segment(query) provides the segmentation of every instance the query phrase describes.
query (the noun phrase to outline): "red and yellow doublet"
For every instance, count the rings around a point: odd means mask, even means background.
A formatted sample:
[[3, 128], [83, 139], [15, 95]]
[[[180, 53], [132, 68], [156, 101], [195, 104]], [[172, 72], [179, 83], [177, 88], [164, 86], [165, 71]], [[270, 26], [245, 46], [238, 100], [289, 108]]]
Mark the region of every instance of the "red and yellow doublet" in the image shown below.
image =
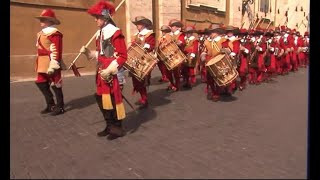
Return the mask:
[[49, 75], [47, 73], [49, 66], [51, 60], [55, 60], [61, 64], [62, 60], [62, 42], [63, 34], [56, 28], [52, 27], [48, 27], [46, 28], [45, 28], [37, 34], [37, 57], [35, 65], [35, 71], [38, 73], [36, 82], [40, 83], [41, 82], [48, 82], [46, 81], [52, 82], [56, 84], [62, 82], [61, 77], [61, 68], [60, 70], [56, 70], [53, 74]]
[[[97, 95], [101, 95], [102, 99], [103, 109], [109, 110], [116, 109], [117, 117], [118, 120], [121, 120], [125, 118], [125, 110], [123, 102], [122, 97], [121, 91], [118, 79], [116, 74], [112, 75], [112, 79], [111, 84], [101, 78], [99, 71], [108, 67], [112, 61], [116, 60], [118, 64], [118, 69], [120, 69], [123, 65], [127, 59], [127, 50], [125, 42], [125, 38], [122, 33], [119, 29], [112, 34], [110, 38], [110, 42], [114, 48], [114, 56], [107, 57], [103, 54], [100, 53], [101, 49], [100, 45], [103, 42], [99, 42], [105, 40], [104, 33], [101, 33], [103, 28], [97, 36], [96, 41], [96, 49], [98, 53], [98, 65], [96, 79], [96, 89]], [[115, 107], [112, 103], [110, 94], [114, 95]], [[106, 28], [105, 31], [109, 31]]]

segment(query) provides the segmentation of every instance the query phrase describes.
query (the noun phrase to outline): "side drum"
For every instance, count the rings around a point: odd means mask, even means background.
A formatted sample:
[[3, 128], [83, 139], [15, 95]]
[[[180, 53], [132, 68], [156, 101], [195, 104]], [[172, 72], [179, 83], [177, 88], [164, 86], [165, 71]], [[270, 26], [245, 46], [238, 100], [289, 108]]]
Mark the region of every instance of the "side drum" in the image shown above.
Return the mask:
[[213, 78], [217, 85], [220, 86], [226, 86], [229, 84], [239, 76], [238, 72], [234, 67], [227, 55], [223, 54], [219, 54], [210, 60], [206, 63], [206, 68], [207, 70]]
[[145, 77], [145, 76], [149, 74], [156, 65], [158, 61], [158, 59], [154, 56], [146, 51], [139, 45], [135, 43], [134, 43], [128, 48], [127, 55], [128, 53], [128, 58], [126, 62], [124, 63], [124, 67], [135, 76], [138, 80], [142, 81]]
[[160, 45], [157, 51], [158, 56], [161, 61], [163, 61], [169, 71], [175, 68], [185, 61], [187, 58], [183, 52], [181, 51], [174, 41], [171, 41], [161, 46]]

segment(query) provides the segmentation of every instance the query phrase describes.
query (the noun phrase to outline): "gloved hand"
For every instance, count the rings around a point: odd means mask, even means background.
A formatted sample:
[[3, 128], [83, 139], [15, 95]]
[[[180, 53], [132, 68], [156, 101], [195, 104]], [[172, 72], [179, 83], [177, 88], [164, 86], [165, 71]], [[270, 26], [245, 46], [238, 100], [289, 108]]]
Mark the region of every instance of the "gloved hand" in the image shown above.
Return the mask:
[[231, 51], [230, 56], [233, 60], [234, 59], [236, 55], [236, 53], [232, 52]]
[[249, 52], [249, 50], [243, 46], [240, 46], [240, 50], [244, 52], [246, 54], [250, 53]]
[[259, 46], [258, 46], [255, 48], [259, 51], [262, 51], [262, 48]]
[[112, 75], [116, 75], [118, 71], [118, 66], [119, 66], [116, 60], [113, 60], [109, 65], [108, 67], [100, 71], [100, 75], [102, 78], [103, 79], [107, 79], [108, 77], [108, 76]]
[[191, 59], [195, 58], [196, 57], [195, 53], [191, 53], [190, 55]]
[[88, 60], [92, 60], [96, 57], [95, 53], [90, 51], [87, 47], [83, 46], [82, 46], [79, 52], [83, 54], [87, 57]]
[[150, 44], [145, 43], [143, 47], [143, 48], [147, 50], [148, 49], [150, 49]]
[[90, 51], [87, 47], [83, 46], [82, 46], [80, 50], [80, 53], [88, 55], [90, 52]]
[[53, 74], [55, 70], [60, 69], [60, 67], [59, 62], [55, 60], [51, 60], [49, 66], [48, 71], [47, 69], [47, 74], [51, 75], [52, 74]]
[[104, 69], [99, 72], [101, 77], [103, 80], [107, 80], [110, 75], [110, 71], [106, 68], [107, 69]]
[[108, 67], [109, 69], [110, 67], [110, 72], [112, 75], [116, 75], [118, 72], [118, 67], [119, 65], [116, 60], [113, 60]]
[[204, 53], [202, 53], [200, 57], [201, 61], [205, 61], [206, 59], [206, 54]]

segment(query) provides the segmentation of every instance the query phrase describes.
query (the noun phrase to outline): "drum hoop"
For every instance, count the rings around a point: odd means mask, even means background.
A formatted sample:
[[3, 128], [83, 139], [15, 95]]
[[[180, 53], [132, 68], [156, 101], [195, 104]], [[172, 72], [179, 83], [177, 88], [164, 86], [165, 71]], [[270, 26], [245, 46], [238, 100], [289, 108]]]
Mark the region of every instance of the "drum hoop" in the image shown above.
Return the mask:
[[224, 54], [219, 54], [213, 58], [206, 63], [206, 66], [212, 66], [210, 65], [214, 64], [224, 58], [225, 58], [226, 55]]
[[[158, 60], [159, 59], [153, 56], [148, 52], [142, 52], [145, 54], [141, 54], [144, 56], [148, 58], [151, 62], [148, 63], [147, 68], [145, 71], [146, 72], [138, 72], [142, 75], [140, 76], [139, 77], [137, 73], [136, 75], [136, 70], [141, 70], [134, 67], [130, 66], [127, 61], [124, 63], [124, 67], [128, 70], [140, 81], [142, 81], [146, 75], [150, 73], [157, 63]], [[139, 52], [140, 51], [143, 49], [139, 44], [135, 43], [133, 43], [128, 49], [128, 56], [134, 57], [131, 55], [130, 55], [129, 51], [131, 51], [131, 49], [136, 48], [133, 46], [136, 46], [140, 48], [139, 50], [135, 49], [133, 50], [135, 51], [141, 55]]]

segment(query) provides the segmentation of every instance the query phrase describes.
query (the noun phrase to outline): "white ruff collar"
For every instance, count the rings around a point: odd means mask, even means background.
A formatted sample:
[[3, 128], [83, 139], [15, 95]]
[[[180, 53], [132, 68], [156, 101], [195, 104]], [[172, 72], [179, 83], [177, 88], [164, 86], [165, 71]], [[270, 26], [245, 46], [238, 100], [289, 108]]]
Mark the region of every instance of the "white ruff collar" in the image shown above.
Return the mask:
[[150, 32], [152, 32], [152, 30], [149, 30], [145, 28], [142, 30], [137, 34], [142, 35], [144, 36]]
[[43, 28], [42, 31], [44, 34], [49, 34], [55, 31], [57, 31], [57, 28], [56, 28], [52, 26], [48, 26], [50, 27]]
[[221, 36], [218, 36], [213, 39], [216, 43], [217, 42], [221, 39]]
[[195, 39], [195, 36], [191, 36], [187, 39], [191, 41]]
[[234, 36], [232, 36], [227, 38], [231, 41], [232, 41], [236, 39], [236, 37]]
[[109, 24], [105, 26], [102, 28], [103, 29], [97, 31], [97, 38], [99, 33], [100, 35], [100, 31], [102, 31], [103, 38], [104, 40], [109, 39], [118, 29], [119, 31], [119, 28], [114, 26], [115, 25]]
[[180, 33], [180, 30], [177, 30], [172, 34], [177, 35]]

